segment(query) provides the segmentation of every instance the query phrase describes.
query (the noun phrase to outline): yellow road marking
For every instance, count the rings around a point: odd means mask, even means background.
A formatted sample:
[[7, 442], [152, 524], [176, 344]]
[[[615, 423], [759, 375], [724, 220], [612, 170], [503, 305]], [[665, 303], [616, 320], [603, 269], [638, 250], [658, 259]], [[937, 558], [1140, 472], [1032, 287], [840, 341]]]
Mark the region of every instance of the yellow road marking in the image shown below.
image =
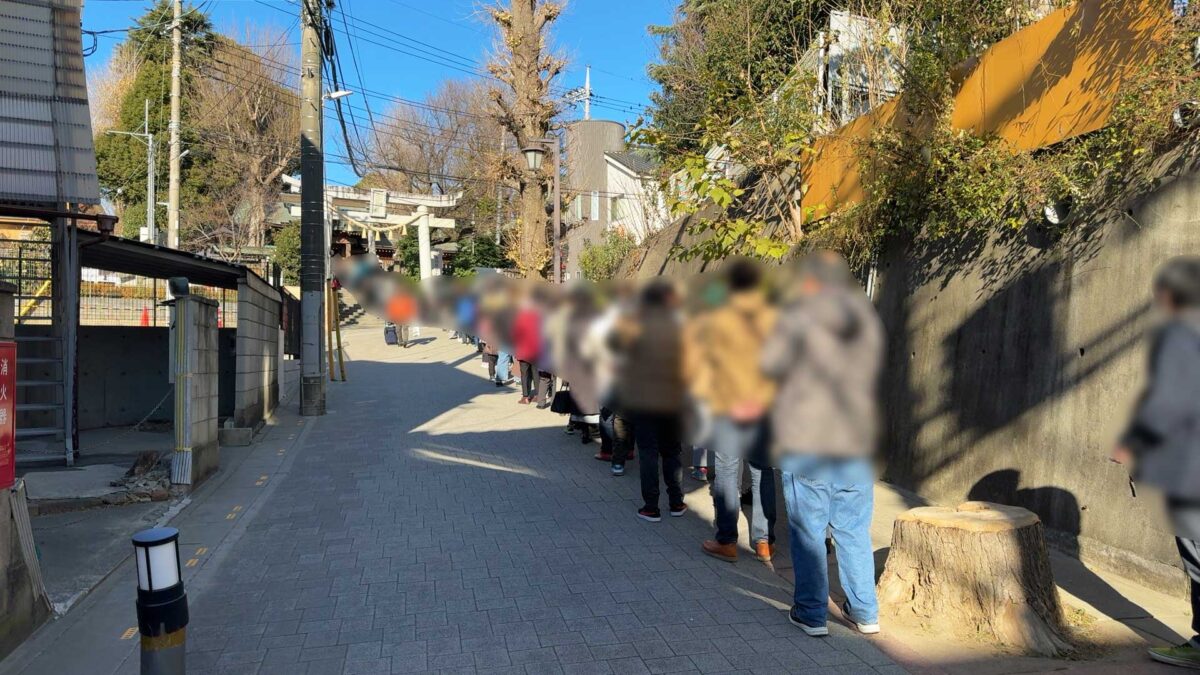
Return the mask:
[[264, 481], [268, 479], [268, 475], [261, 475], [259, 480], [264, 480]]
[[195, 555], [200, 556], [204, 555], [209, 550], [205, 547], [199, 547], [196, 551]]
[[232, 511], [235, 513], [238, 512], [242, 510], [242, 506], [238, 505], [238, 506], [233, 507]]
[[226, 517], [227, 520], [232, 520], [236, 517], [236, 513], [228, 513]]
[[191, 558], [186, 562], [185, 566], [190, 568], [191, 567], [195, 567], [198, 563], [198, 559], [196, 558]]
[[138, 632], [137, 627], [131, 627], [126, 630], [120, 637], [121, 640], [128, 640], [135, 636]]

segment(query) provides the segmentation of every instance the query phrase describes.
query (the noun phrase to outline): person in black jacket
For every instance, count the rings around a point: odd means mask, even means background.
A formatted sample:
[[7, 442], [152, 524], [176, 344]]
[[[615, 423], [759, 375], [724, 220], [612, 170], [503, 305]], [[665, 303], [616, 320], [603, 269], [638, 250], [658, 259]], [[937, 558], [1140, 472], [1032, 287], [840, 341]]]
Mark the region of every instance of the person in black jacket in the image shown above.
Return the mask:
[[1195, 636], [1181, 646], [1150, 649], [1151, 659], [1172, 665], [1200, 669], [1200, 257], [1185, 256], [1172, 259], [1161, 267], [1154, 280], [1154, 303], [1166, 316], [1166, 321], [1156, 331], [1151, 352], [1147, 384], [1125, 435], [1113, 454], [1113, 461], [1128, 466], [1138, 480], [1157, 487], [1164, 493], [1185, 570], [1189, 578]]

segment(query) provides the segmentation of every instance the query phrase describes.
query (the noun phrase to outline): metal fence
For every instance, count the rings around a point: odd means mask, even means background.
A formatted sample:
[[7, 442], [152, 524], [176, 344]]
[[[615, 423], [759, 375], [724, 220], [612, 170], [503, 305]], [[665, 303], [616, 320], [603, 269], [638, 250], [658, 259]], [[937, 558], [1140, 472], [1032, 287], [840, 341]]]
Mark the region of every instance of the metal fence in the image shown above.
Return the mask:
[[[170, 298], [165, 280], [83, 268], [80, 289], [80, 324], [86, 325], [169, 327], [169, 307], [161, 304]], [[218, 322], [220, 328], [232, 328], [237, 326], [237, 291], [192, 284], [189, 289], [192, 294], [218, 301]]]
[[26, 239], [0, 238], [0, 279], [13, 284], [17, 287], [15, 302], [16, 319], [18, 324], [50, 324], [53, 316], [51, 243], [48, 228], [38, 228], [33, 237]]

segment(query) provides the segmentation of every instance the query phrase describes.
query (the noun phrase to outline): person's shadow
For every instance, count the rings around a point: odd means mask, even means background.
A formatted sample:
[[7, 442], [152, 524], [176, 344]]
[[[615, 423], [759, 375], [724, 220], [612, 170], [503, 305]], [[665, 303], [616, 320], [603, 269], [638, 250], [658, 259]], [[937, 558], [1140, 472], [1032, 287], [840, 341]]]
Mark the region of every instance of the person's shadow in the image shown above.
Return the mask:
[[969, 501], [981, 501], [1022, 507], [1036, 513], [1044, 523], [1055, 522], [1056, 528], [1047, 532], [1047, 543], [1071, 560], [1053, 562], [1056, 583], [1072, 595], [1079, 598], [1110, 618], [1128, 625], [1135, 621], [1137, 630], [1151, 635], [1156, 640], [1167, 640], [1169, 644], [1178, 644], [1184, 640], [1176, 632], [1150, 615], [1145, 609], [1127, 599], [1084, 565], [1080, 560], [1081, 509], [1075, 496], [1067, 490], [1052, 486], [1029, 488], [1020, 488], [1020, 470], [1006, 469], [993, 472], [985, 476], [973, 485], [967, 496]]

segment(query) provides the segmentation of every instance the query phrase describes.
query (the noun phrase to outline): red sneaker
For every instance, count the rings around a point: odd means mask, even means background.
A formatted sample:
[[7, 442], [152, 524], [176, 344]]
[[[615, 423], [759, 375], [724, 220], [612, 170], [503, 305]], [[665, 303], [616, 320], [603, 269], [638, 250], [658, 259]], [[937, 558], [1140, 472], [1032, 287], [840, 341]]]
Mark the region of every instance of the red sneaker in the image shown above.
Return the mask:
[[644, 507], [638, 511], [638, 517], [649, 522], [661, 522], [661, 512], [657, 509], [651, 509], [647, 507]]

